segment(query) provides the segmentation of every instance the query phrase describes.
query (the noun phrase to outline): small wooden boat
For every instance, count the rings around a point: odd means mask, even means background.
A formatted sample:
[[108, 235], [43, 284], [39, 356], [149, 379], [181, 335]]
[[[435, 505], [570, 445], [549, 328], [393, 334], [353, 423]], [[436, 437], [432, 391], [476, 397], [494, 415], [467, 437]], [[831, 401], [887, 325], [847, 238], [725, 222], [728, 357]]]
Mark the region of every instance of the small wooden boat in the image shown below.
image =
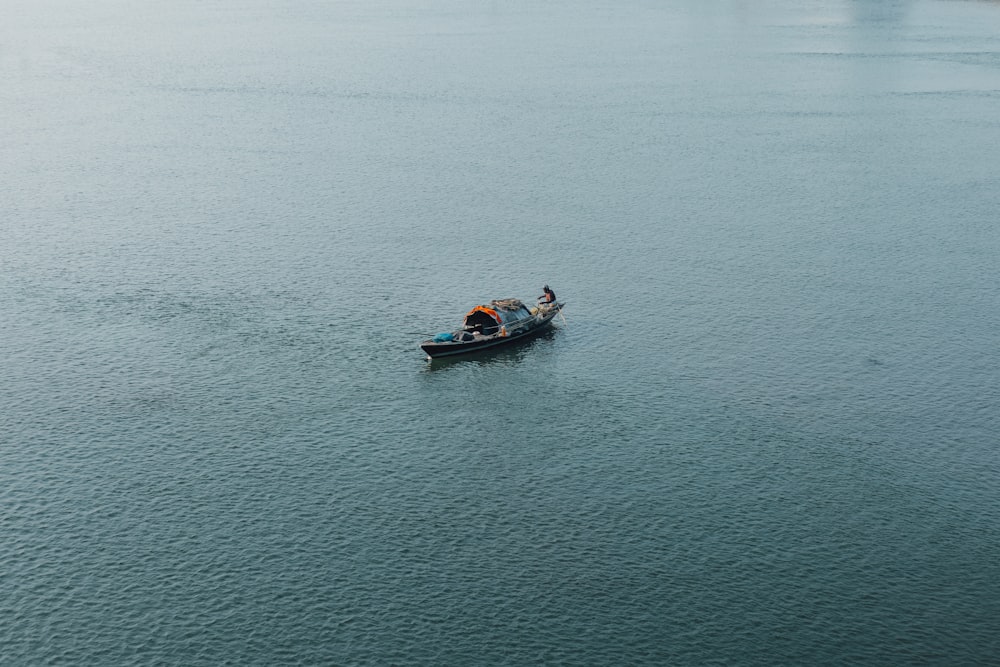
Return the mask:
[[442, 333], [420, 344], [421, 349], [431, 358], [470, 353], [527, 339], [546, 330], [565, 304], [561, 302], [542, 303], [530, 309], [517, 299], [493, 300], [488, 306], [482, 305], [476, 306], [466, 314], [462, 329], [454, 332]]

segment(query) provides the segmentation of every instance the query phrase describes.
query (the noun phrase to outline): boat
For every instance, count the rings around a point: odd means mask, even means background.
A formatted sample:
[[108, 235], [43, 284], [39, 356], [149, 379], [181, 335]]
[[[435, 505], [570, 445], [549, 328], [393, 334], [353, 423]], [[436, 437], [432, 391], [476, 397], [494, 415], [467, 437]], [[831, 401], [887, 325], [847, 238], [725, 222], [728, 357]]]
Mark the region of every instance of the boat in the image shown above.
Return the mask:
[[419, 345], [430, 359], [475, 352], [528, 339], [548, 329], [554, 317], [560, 313], [565, 304], [557, 301], [542, 303], [530, 309], [520, 300], [510, 298], [491, 301], [489, 305], [477, 305], [466, 313], [461, 330], [439, 334]]

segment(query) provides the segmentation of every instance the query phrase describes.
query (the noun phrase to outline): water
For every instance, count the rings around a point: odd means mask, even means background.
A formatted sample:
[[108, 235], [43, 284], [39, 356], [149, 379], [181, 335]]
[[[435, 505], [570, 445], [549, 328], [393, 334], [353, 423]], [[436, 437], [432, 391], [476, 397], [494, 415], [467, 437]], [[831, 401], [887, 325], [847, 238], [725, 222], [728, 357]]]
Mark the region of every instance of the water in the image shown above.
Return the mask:
[[[976, 1], [572, 2], [89, 2], [5, 0], [0, 28], [0, 655], [2, 664], [407, 664], [997, 664], [1000, 659], [1000, 422], [1000, 232], [1000, 5]], [[465, 361], [426, 363], [416, 346], [425, 335], [453, 328], [467, 307], [496, 297], [534, 298], [546, 282], [568, 303], [566, 325], [528, 345]]]

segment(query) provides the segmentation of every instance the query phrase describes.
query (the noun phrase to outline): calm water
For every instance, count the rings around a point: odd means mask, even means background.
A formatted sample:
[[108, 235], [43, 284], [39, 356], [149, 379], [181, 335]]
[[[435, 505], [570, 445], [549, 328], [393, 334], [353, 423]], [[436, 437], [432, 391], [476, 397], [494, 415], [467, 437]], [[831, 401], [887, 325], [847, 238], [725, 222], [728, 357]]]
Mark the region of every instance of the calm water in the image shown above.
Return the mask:
[[[0, 657], [2, 665], [243, 664], [417, 665], [1000, 664], [1000, 3], [932, 0], [428, 2], [3, 0], [0, 6]], [[533, 300], [546, 281], [568, 305], [565, 326], [526, 346], [471, 360], [429, 364], [415, 346], [425, 335], [453, 328], [470, 305], [508, 295]]]

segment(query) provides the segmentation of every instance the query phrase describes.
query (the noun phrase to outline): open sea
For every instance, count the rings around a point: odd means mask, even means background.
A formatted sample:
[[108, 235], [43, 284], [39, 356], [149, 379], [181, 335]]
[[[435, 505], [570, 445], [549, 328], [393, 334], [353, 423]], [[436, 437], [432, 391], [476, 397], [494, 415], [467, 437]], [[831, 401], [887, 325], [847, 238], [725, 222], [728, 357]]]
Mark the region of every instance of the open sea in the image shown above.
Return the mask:
[[[1000, 665], [1000, 2], [980, 0], [186, 0], [0, 0], [0, 665], [43, 665], [458, 665]], [[466, 359], [427, 362], [417, 343], [458, 326], [470, 306], [509, 296], [533, 302], [547, 282], [567, 305], [564, 322], [532, 343]]]

